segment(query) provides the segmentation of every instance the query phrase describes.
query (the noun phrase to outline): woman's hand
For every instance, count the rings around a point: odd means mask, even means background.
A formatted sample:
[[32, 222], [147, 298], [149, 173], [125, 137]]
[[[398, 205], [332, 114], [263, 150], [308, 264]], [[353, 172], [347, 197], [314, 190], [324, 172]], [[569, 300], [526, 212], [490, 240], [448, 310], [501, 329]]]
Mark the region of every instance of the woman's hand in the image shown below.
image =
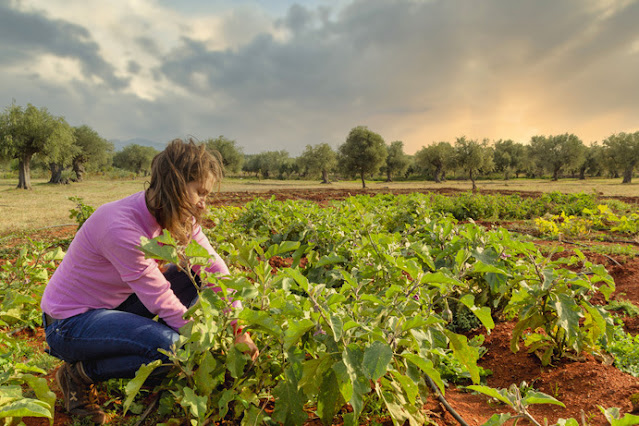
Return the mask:
[[247, 331], [243, 333], [240, 331], [237, 335], [235, 339], [235, 344], [246, 344], [248, 347], [247, 353], [250, 355], [253, 362], [259, 355], [259, 351], [257, 347], [248, 333]]

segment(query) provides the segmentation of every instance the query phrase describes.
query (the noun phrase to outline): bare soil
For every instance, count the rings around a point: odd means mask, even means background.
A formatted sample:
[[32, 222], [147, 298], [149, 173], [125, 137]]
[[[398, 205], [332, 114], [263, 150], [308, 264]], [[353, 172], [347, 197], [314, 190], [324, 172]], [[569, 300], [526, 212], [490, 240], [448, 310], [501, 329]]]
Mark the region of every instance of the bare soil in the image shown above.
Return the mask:
[[[624, 373], [590, 355], [585, 355], [577, 360], [565, 360], [555, 365], [543, 367], [537, 358], [523, 350], [513, 354], [509, 348], [513, 322], [502, 322], [486, 337], [485, 346], [488, 351], [479, 364], [493, 372], [487, 379], [487, 385], [501, 389], [525, 381], [544, 393], [554, 396], [566, 405], [566, 409], [552, 405], [536, 405], [529, 410], [539, 420], [547, 419], [552, 425], [560, 418], [584, 418], [592, 425], [608, 425], [597, 406], [618, 407], [623, 414], [631, 411], [630, 395], [639, 391], [639, 379]], [[326, 189], [322, 190], [285, 190], [262, 192], [225, 192], [216, 194], [213, 205], [242, 205], [257, 197], [268, 199], [273, 197], [277, 200], [296, 199], [311, 200], [325, 207], [333, 200], [340, 200], [356, 194], [374, 194], [387, 192], [400, 193], [416, 192], [416, 190], [342, 190]], [[621, 297], [639, 306], [639, 258], [618, 257], [585, 252], [590, 260], [604, 265], [615, 280], [617, 289], [612, 298]], [[445, 399], [469, 425], [480, 425], [495, 413], [507, 412], [507, 408], [490, 401], [484, 396], [469, 393], [458, 387], [452, 386], [446, 390]], [[458, 424], [435, 397], [428, 400], [424, 408], [438, 425], [453, 425]], [[71, 238], [75, 231], [75, 227], [59, 227], [46, 230], [44, 235], [30, 235], [35, 239], [44, 238], [48, 239]], [[55, 425], [67, 425], [73, 422], [63, 411], [60, 393], [53, 380], [53, 371], [48, 377], [59, 399], [56, 408]], [[626, 329], [633, 334], [639, 333], [639, 318], [626, 318]], [[24, 423], [29, 426], [49, 424], [43, 419], [26, 418]], [[285, 259], [277, 259], [271, 264], [274, 268], [286, 266], [290, 263]], [[453, 194], [461, 191], [456, 189], [440, 188], [436, 193]], [[26, 237], [5, 242], [9, 246], [18, 245], [26, 241]], [[639, 197], [624, 197], [623, 201], [639, 205]], [[516, 192], [523, 196], [537, 196], [541, 193], [528, 193]], [[503, 194], [507, 191], [481, 191]], [[309, 420], [308, 424], [320, 424], [315, 420]], [[123, 419], [119, 419], [112, 424], [121, 424]], [[42, 345], [44, 350], [44, 338], [40, 335]], [[571, 249], [570, 244], [566, 244], [566, 249]]]

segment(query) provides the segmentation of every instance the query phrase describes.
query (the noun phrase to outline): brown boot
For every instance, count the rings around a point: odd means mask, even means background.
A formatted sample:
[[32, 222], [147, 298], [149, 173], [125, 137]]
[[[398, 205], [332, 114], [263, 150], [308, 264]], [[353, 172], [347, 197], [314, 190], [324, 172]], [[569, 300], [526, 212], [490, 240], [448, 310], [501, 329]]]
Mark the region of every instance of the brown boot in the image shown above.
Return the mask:
[[81, 362], [70, 364], [65, 362], [58, 370], [56, 374], [56, 381], [62, 392], [64, 399], [65, 407], [69, 414], [86, 417], [95, 423], [100, 424], [105, 424], [109, 419], [98, 404], [97, 391], [92, 380], [85, 373]]

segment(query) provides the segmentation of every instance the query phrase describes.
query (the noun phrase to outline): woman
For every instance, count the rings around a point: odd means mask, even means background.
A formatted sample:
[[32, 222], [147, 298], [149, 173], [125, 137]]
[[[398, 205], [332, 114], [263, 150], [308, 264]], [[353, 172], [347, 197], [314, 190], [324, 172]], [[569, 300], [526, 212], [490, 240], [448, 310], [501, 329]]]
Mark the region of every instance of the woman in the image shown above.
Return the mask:
[[[169, 361], [157, 349], [168, 350], [179, 338], [178, 329], [187, 322], [182, 316], [197, 297], [197, 290], [185, 273], [173, 265], [163, 272], [155, 260], [146, 259], [138, 247], [141, 236], [154, 239], [166, 229], [183, 245], [193, 238], [211, 254], [211, 263], [207, 271], [227, 275], [230, 271], [210, 244], [198, 223], [205, 209], [207, 197], [223, 176], [222, 164], [202, 146], [177, 139], [169, 143], [166, 149], [153, 159], [150, 184], [147, 190], [99, 207], [77, 232], [64, 259], [48, 283], [42, 298], [43, 322], [51, 354], [65, 361], [56, 374], [56, 379], [64, 397], [66, 410], [71, 414], [90, 417], [95, 423], [104, 423], [107, 419], [97, 402], [94, 383], [112, 378], [131, 378], [141, 365], [158, 359]], [[258, 350], [247, 334], [239, 334], [236, 341], [247, 343], [254, 358]], [[152, 320], [157, 315], [160, 321]]]

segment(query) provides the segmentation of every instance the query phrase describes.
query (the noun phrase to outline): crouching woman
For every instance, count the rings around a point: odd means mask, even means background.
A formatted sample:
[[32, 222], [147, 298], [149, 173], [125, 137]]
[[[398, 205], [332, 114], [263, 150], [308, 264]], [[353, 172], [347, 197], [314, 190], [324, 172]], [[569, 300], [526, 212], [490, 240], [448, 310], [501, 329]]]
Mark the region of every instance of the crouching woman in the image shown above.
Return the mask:
[[[152, 238], [159, 236], [166, 229], [181, 243], [186, 244], [192, 239], [208, 250], [212, 261], [207, 271], [227, 275], [230, 271], [212, 247], [200, 226], [200, 219], [206, 208], [206, 199], [223, 175], [222, 163], [201, 145], [197, 145], [191, 141], [174, 140], [153, 159], [150, 184], [146, 190], [99, 207], [77, 232], [63, 260], [45, 289], [41, 304], [46, 337], [52, 355], [65, 361], [55, 375], [64, 397], [65, 407], [70, 414], [89, 417], [95, 423], [106, 423], [107, 417], [98, 403], [94, 383], [114, 378], [132, 378], [140, 366], [156, 360], [169, 361], [158, 349], [168, 350], [179, 338], [178, 330], [187, 322], [182, 318], [188, 308], [197, 300], [197, 290], [186, 274], [173, 264], [163, 272], [155, 260], [147, 259], [137, 247], [141, 236]], [[239, 334], [236, 341], [247, 343], [254, 358], [259, 351], [247, 334]]]

